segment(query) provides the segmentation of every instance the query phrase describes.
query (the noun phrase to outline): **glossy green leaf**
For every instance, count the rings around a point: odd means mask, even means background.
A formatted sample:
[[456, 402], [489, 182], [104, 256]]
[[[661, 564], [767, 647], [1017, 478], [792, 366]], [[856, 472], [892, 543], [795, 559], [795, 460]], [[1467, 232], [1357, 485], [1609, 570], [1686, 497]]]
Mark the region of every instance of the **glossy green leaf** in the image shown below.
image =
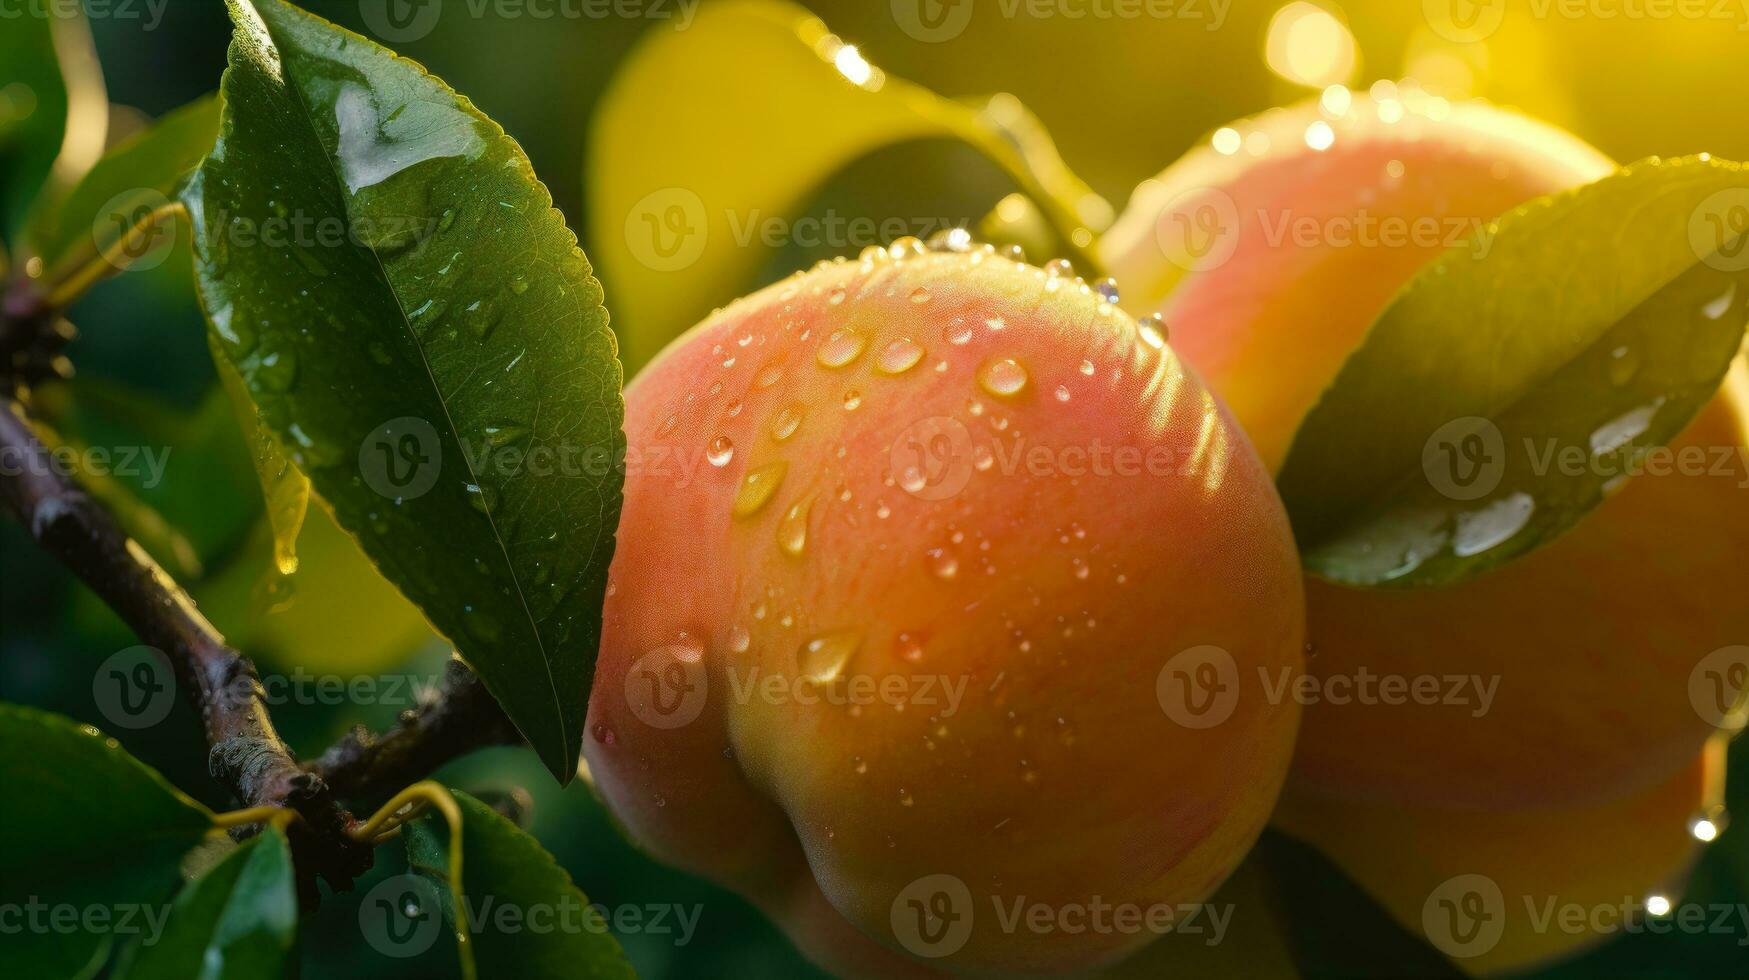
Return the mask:
[[233, 406], [241, 433], [248, 446], [262, 492], [265, 514], [273, 535], [274, 565], [279, 575], [293, 575], [298, 569], [296, 543], [304, 522], [310, 495], [310, 482], [285, 454], [277, 438], [262, 422], [243, 379], [215, 342], [214, 360], [223, 390]]
[[1456, 246], [1421, 272], [1390, 305], [1298, 432], [1278, 481], [1308, 568], [1321, 577], [1359, 586], [1418, 586], [1458, 582], [1518, 557], [1568, 530], [1634, 471], [1643, 454], [1674, 437], [1716, 391], [1743, 339], [1749, 297], [1749, 173], [1739, 164], [1692, 158], [1638, 163], [1585, 188], [1530, 203], [1491, 224], [1471, 244]]
[[1011, 96], [975, 105], [944, 99], [914, 84], [885, 74], [801, 7], [769, 0], [737, 0], [705, 5], [686, 31], [654, 31], [622, 68], [595, 115], [586, 174], [594, 244], [614, 297], [630, 364], [641, 364], [711, 310], [746, 291], [772, 250], [759, 236], [762, 222], [793, 218], [815, 188], [844, 166], [882, 147], [926, 138], [963, 140], [989, 157], [1052, 216], [1054, 226], [1084, 246], [1109, 218], [1109, 207], [1064, 167], [1043, 131]]
[[107, 130], [108, 100], [84, 15], [78, 5], [34, 5], [17, 10], [0, 31], [0, 239], [15, 240], [39, 194], [56, 195], [84, 173], [101, 153]]
[[466, 929], [480, 977], [628, 980], [635, 975], [618, 944], [584, 894], [539, 842], [477, 799], [461, 791], [451, 791], [463, 817], [464, 900], [458, 910], [448, 889], [447, 829], [442, 819], [434, 815], [407, 827], [408, 860], [415, 871], [429, 876], [444, 894], [446, 913]]
[[197, 233], [197, 276], [219, 349], [238, 368], [266, 424], [381, 571], [456, 645], [559, 780], [574, 776], [618, 512], [624, 447], [620, 369], [598, 282], [519, 148], [496, 125], [419, 66], [278, 0], [231, 1], [235, 32], [223, 88], [226, 108], [220, 140], [184, 192]]
[[[115, 251], [124, 237], [149, 213], [169, 205], [179, 182], [199, 164], [217, 136], [220, 107], [216, 96], [209, 96], [177, 109], [115, 147], [110, 149], [66, 196], [44, 204], [33, 212], [26, 233], [30, 252], [42, 257], [53, 278], [71, 264], [93, 263], [106, 251], [119, 263], [127, 261], [127, 254]], [[137, 239], [139, 248], [151, 248], [156, 239]]]
[[[86, 975], [106, 955], [112, 941], [128, 939], [149, 927], [141, 912], [163, 901], [179, 883], [178, 866], [187, 851], [201, 841], [212, 825], [213, 813], [184, 795], [99, 732], [64, 717], [20, 706], [0, 704], [0, 845], [0, 907], [19, 910], [19, 930], [0, 941], [0, 975], [11, 977], [62, 977]], [[76, 916], [77, 928], [64, 927], [69, 916]]]
[[298, 904], [292, 858], [286, 837], [271, 825], [248, 840], [183, 889], [171, 907], [160, 937], [146, 937], [126, 949], [115, 973], [116, 980], [258, 980], [293, 975], [290, 959], [298, 927]]

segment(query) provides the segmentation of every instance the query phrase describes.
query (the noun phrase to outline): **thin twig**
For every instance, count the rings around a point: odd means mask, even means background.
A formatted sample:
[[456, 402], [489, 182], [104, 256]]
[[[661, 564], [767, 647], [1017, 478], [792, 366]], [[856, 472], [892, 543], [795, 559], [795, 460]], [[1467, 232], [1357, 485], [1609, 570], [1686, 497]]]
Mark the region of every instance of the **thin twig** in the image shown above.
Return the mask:
[[438, 692], [415, 708], [402, 713], [395, 726], [378, 736], [358, 726], [306, 768], [326, 782], [337, 796], [359, 804], [377, 804], [409, 784], [425, 778], [447, 761], [482, 747], [521, 744], [525, 741], [477, 676], [458, 660], [452, 660]]

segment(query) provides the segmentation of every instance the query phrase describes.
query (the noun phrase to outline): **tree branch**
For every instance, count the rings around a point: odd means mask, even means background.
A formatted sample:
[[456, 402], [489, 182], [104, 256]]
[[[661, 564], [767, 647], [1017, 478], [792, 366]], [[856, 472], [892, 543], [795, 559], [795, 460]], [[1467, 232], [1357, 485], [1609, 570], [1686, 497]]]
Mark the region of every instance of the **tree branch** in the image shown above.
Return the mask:
[[378, 737], [359, 726], [305, 768], [326, 782], [337, 795], [355, 803], [378, 804], [403, 787], [424, 778], [447, 761], [476, 749], [496, 745], [521, 745], [525, 741], [477, 676], [460, 660], [451, 660], [439, 691], [416, 708], [403, 711], [395, 726]]
[[205, 727], [211, 774], [229, 788], [243, 806], [284, 806], [304, 817], [288, 829], [294, 849], [301, 855], [300, 891], [307, 904], [316, 899], [315, 874], [343, 890], [372, 863], [372, 850], [345, 835], [355, 818], [339, 807], [323, 778], [300, 767], [272, 724], [257, 672], [250, 661], [228, 646], [180, 587], [138, 545], [125, 536], [108, 512], [61, 471], [33, 430], [23, 403], [8, 395], [0, 419], [0, 498], [43, 549], [58, 559], [99, 595], [145, 642], [166, 654]]
[[45, 377], [69, 375], [70, 369], [60, 351], [75, 337], [73, 327], [46, 301], [36, 281], [21, 273], [0, 296], [0, 372], [28, 383]]

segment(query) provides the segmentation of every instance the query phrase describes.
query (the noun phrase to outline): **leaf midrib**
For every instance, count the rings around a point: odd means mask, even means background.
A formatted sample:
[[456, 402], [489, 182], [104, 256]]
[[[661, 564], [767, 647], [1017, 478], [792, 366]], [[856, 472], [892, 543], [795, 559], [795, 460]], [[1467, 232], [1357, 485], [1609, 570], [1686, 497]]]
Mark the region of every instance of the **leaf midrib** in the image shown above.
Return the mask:
[[[1707, 260], [1697, 258], [1637, 297], [1631, 306], [1611, 319], [1572, 356], [1563, 359], [1546, 371], [1505, 393], [1486, 408], [1482, 417], [1492, 419], [1511, 412], [1540, 387], [1570, 368], [1575, 361], [1594, 348], [1608, 332]], [[1367, 516], [1391, 509], [1404, 499], [1403, 488], [1414, 484], [1418, 468], [1408, 464], [1397, 477], [1383, 484], [1386, 488], [1357, 507], [1350, 509], [1313, 543], [1302, 545], [1308, 551], [1322, 550], [1368, 524]], [[1431, 280], [1422, 277], [1432, 269], [1431, 264], [1416, 272], [1413, 284], [1395, 298], [1374, 324], [1382, 323], [1391, 310]], [[1578, 194], [1584, 188], [1576, 188], [1541, 202], [1544, 208], [1553, 208]], [[1521, 222], [1529, 213], [1525, 206], [1508, 215]], [[1463, 245], [1458, 245], [1437, 257], [1433, 264], [1441, 263]], [[1649, 206], [1641, 201], [1633, 206], [1640, 211]], [[1561, 220], [1572, 217], [1570, 210]]]
[[[557, 715], [561, 757], [569, 760], [570, 752], [564, 735], [566, 714], [543, 635], [527, 599], [507, 545], [497, 524], [491, 501], [486, 498], [485, 488], [466, 453], [459, 453], [472, 485], [480, 488], [481, 511], [486, 518], [516, 592], [517, 602], [533, 635]], [[380, 255], [374, 247], [360, 243], [375, 263], [382, 284], [394, 301], [403, 328], [411, 339], [444, 414], [444, 419], [453, 437], [459, 440], [460, 432], [448, 407], [448, 397], [437, 381], [419, 334], [413, 329], [401, 296], [389, 279]], [[301, 93], [301, 87], [286, 64], [285, 49], [272, 23], [267, 23], [269, 37], [280, 51], [283, 79], [328, 168], [337, 192], [344, 187], [344, 182]], [[349, 220], [354, 217], [350, 201], [342, 193], [341, 202]], [[435, 77], [414, 66], [427, 79], [436, 82]], [[299, 10], [297, 15], [310, 16]], [[335, 30], [345, 31], [336, 25]]]

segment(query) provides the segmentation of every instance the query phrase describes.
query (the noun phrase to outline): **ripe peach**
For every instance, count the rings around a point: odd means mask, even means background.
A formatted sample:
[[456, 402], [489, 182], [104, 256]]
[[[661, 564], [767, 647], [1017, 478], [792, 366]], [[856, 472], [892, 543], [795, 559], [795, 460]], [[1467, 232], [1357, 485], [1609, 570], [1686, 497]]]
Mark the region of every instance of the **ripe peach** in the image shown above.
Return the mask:
[[1624, 904], [1642, 916], [1655, 895], [1677, 903], [1683, 878], [1695, 852], [1694, 821], [1722, 809], [1727, 739], [1716, 734], [1696, 757], [1659, 783], [1605, 804], [1580, 807], [1543, 807], [1503, 812], [1382, 806], [1291, 793], [1275, 818], [1278, 828], [1313, 843], [1368, 886], [1390, 914], [1408, 928], [1420, 931], [1454, 962], [1477, 974], [1522, 968], [1599, 943], [1627, 925], [1616, 916]]
[[[1640, 477], [1564, 537], [1514, 565], [1453, 589], [1367, 592], [1308, 582], [1310, 669], [1318, 679], [1425, 678], [1469, 677], [1496, 688], [1488, 705], [1472, 686], [1465, 706], [1385, 703], [1326, 704], [1308, 711], [1291, 779], [1304, 789], [1370, 803], [1498, 809], [1602, 803], [1659, 784], [1693, 760], [1713, 728], [1690, 704], [1690, 674], [1710, 651], [1749, 639], [1749, 608], [1740, 599], [1741, 556], [1749, 547], [1749, 523], [1739, 462], [1725, 478]], [[1278, 467], [1301, 420], [1397, 289], [1445, 247], [1526, 199], [1582, 184], [1610, 172], [1610, 161], [1570, 135], [1511, 112], [1476, 103], [1454, 104], [1405, 94], [1404, 99], [1330, 98], [1241, 123], [1145, 184], [1106, 242], [1106, 253], [1135, 309], [1163, 311], [1178, 350], [1228, 403], [1271, 467]], [[1744, 397], [1727, 391], [1712, 403], [1678, 440], [1715, 458], [1746, 443]], [[1270, 150], [1254, 159], [1247, 149], [1266, 142]]]
[[1141, 946], [1173, 905], [1201, 901], [1229, 875], [1269, 817], [1292, 748], [1298, 707], [1230, 696], [1234, 672], [1301, 670], [1303, 594], [1290, 532], [1267, 473], [1239, 429], [1165, 345], [1076, 280], [951, 240], [935, 251], [910, 239], [792, 277], [722, 309], [676, 342], [627, 388], [627, 493], [584, 749], [595, 784], [634, 839], [661, 858], [730, 885], [764, 907], [807, 952], [841, 972], [1051, 972], [1087, 968]]
[[[1528, 200], [1595, 180], [1614, 170], [1611, 160], [1564, 131], [1486, 104], [1422, 99], [1378, 101], [1356, 94], [1337, 119], [1320, 102], [1279, 109], [1225, 128], [1240, 139], [1234, 152], [1201, 146], [1140, 187], [1100, 247], [1107, 266], [1123, 285], [1127, 309], [1162, 312], [1173, 331], [1173, 346], [1229, 405], [1272, 470], [1278, 470], [1299, 425], [1393, 295], [1426, 263], [1491, 219]], [[1332, 142], [1322, 151], [1310, 146], [1327, 135]]]

